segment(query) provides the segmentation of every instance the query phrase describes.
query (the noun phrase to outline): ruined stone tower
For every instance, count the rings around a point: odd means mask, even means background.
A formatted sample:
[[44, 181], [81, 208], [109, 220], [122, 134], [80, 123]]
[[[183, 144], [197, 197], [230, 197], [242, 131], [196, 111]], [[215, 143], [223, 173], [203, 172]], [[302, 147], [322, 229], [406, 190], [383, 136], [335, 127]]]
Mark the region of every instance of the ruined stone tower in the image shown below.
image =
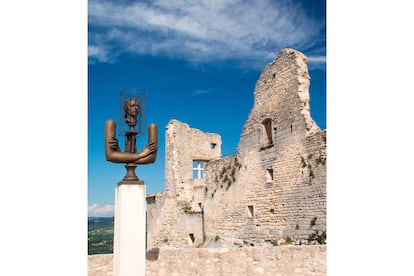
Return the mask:
[[205, 186], [204, 171], [204, 166], [208, 161], [221, 157], [221, 138], [218, 134], [204, 133], [197, 129], [191, 128], [187, 125], [175, 120], [171, 120], [166, 127], [166, 159], [165, 163], [166, 179], [166, 190], [174, 193], [178, 201], [193, 201], [195, 191]]
[[191, 128], [187, 125], [176, 120], [171, 120], [166, 127], [166, 157], [165, 161], [166, 181], [166, 191], [147, 196], [147, 240], [148, 248], [167, 246], [172, 247], [195, 246], [204, 243], [203, 215], [202, 209], [205, 191], [205, 176], [204, 166], [211, 160], [216, 159], [221, 157], [221, 138], [218, 134], [204, 133], [197, 129]]
[[236, 155], [221, 158], [221, 140], [219, 135], [203, 133], [175, 120], [170, 121], [167, 127], [166, 138], [166, 192], [148, 196], [148, 247], [175, 246], [210, 246], [219, 239], [226, 242], [227, 246], [264, 245], [293, 239], [300, 243], [307, 241], [312, 234], [326, 233], [326, 131], [321, 131], [310, 116], [309, 99], [310, 78], [307, 69], [307, 58], [301, 53], [292, 49], [283, 49], [278, 54], [277, 59], [266, 66], [258, 79], [254, 93], [254, 105], [243, 128]]

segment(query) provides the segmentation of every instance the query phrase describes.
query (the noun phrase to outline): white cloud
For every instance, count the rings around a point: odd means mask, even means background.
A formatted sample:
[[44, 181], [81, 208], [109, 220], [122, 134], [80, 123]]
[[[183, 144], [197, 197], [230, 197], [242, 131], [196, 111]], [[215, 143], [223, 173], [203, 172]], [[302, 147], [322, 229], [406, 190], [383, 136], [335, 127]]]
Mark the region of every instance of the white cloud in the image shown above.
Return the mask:
[[311, 69], [325, 69], [326, 61], [326, 56], [308, 56], [308, 67]]
[[255, 1], [237, 0], [205, 0], [201, 1], [179, 0], [174, 1], [160, 0], [145, 2], [134, 2], [130, 3], [90, 0], [89, 4], [90, 46], [89, 57], [101, 62], [111, 61], [123, 52], [168, 56], [181, 58], [193, 62], [209, 62], [218, 60], [239, 59], [267, 59], [270, 52], [276, 53], [279, 49], [287, 47], [297, 48], [312, 44], [323, 26], [323, 22], [316, 22], [309, 19], [298, 5], [289, 0], [282, 1], [260, 0]]
[[191, 94], [194, 96], [208, 94], [214, 91], [211, 89], [198, 89], [196, 90]]
[[89, 46], [88, 47], [88, 55], [90, 58], [90, 62], [93, 63], [97, 61], [101, 62], [112, 63], [113, 61], [109, 52], [105, 47], [100, 47], [91, 45]]
[[88, 216], [93, 217], [102, 217], [113, 216], [114, 214], [114, 205], [107, 204], [104, 206], [100, 206], [97, 204], [93, 204], [88, 206]]
[[308, 56], [308, 62], [313, 63], [325, 63], [326, 61], [326, 56]]

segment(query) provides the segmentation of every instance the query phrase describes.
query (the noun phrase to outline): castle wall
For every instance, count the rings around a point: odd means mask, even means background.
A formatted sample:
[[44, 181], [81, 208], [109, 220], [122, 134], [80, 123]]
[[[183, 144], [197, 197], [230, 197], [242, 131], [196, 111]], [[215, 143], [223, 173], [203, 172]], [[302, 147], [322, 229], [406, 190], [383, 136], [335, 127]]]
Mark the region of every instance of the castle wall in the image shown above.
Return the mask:
[[203, 243], [204, 232], [203, 223], [202, 205], [204, 200], [205, 186], [204, 172], [199, 173], [203, 178], [198, 178], [198, 171], [193, 172], [194, 165], [193, 160], [206, 162], [221, 156], [221, 138], [218, 134], [205, 133], [197, 129], [191, 128], [187, 125], [176, 120], [171, 120], [166, 128], [166, 192], [147, 196], [147, 248], [168, 247], [196, 247]]
[[206, 161], [221, 157], [221, 137], [217, 134], [209, 133], [205, 133], [197, 129], [191, 128], [187, 125], [176, 120], [171, 120], [166, 127], [166, 159], [165, 163], [166, 173], [166, 192], [172, 192], [177, 196], [177, 200], [193, 200], [193, 188], [197, 186], [204, 186], [204, 179], [194, 179], [193, 174], [193, 160]]
[[306, 63], [306, 56], [290, 48], [280, 51], [277, 59], [266, 66], [256, 84], [254, 105], [243, 128], [237, 154], [233, 159], [233, 166], [237, 170], [229, 169], [232, 176], [231, 186], [226, 185], [224, 177], [217, 177], [221, 170], [229, 166], [227, 160], [215, 160], [208, 163], [206, 170], [205, 218], [207, 239], [212, 239], [217, 236], [227, 239], [236, 243], [263, 244], [285, 239], [288, 237], [305, 242], [313, 233], [322, 234], [326, 229], [326, 132], [322, 132], [310, 116], [309, 105], [309, 79]]
[[[310, 80], [306, 66], [307, 59], [303, 54], [292, 49], [284, 49], [279, 52], [277, 59], [265, 67], [257, 81], [254, 93], [254, 105], [242, 130], [237, 155], [221, 158], [221, 139], [219, 135], [200, 131], [176, 120], [171, 120], [166, 127], [166, 192], [157, 194], [155, 202], [148, 204], [148, 248], [168, 246], [172, 247], [189, 246], [214, 246], [217, 239], [221, 239], [227, 246], [279, 244], [291, 240], [297, 244], [314, 242], [318, 236], [322, 237], [326, 236], [326, 131], [321, 131], [310, 115], [309, 102], [309, 90]], [[204, 161], [203, 178], [197, 179], [193, 173], [194, 160]]]
[[147, 197], [147, 247], [148, 249], [160, 247], [194, 247], [204, 242], [203, 241], [202, 216], [201, 212], [192, 211], [188, 206], [181, 205], [176, 201], [174, 196], [170, 193], [157, 193]]

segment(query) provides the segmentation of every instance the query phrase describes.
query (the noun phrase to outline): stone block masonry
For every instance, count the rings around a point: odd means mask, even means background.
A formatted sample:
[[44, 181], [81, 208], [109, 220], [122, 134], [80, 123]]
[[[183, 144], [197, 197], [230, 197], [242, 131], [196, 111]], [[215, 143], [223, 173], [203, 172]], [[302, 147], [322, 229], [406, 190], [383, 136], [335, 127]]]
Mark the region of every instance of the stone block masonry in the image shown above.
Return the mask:
[[197, 129], [191, 128], [187, 125], [176, 120], [171, 120], [166, 127], [166, 159], [165, 163], [166, 177], [166, 192], [172, 192], [176, 196], [178, 201], [183, 200], [192, 200], [193, 196], [193, 187], [204, 185], [204, 181], [202, 176], [194, 175], [197, 163], [195, 162], [201, 162], [201, 165], [210, 160], [221, 157], [221, 139], [220, 135], [211, 133], [205, 133]]
[[171, 120], [166, 127], [166, 159], [165, 163], [166, 177], [166, 192], [147, 196], [147, 248], [162, 247], [194, 247], [201, 246], [204, 242], [204, 227], [202, 210], [204, 197], [205, 178], [204, 177], [205, 172], [204, 167], [207, 162], [221, 157], [221, 137], [217, 134], [202, 132], [176, 120]]
[[238, 153], [235, 157], [209, 161], [206, 167], [206, 193], [204, 202], [205, 210], [206, 238], [210, 240], [217, 236], [237, 244], [263, 245], [267, 243], [282, 242], [286, 239], [308, 244], [310, 237], [326, 235], [326, 132], [320, 130], [310, 116], [309, 103], [309, 77], [306, 64], [306, 57], [301, 53], [292, 49], [284, 49], [279, 52], [277, 60], [267, 65], [261, 74], [256, 84], [254, 105], [243, 128], [238, 148]]
[[215, 247], [217, 239], [227, 246], [262, 246], [285, 243], [303, 244], [314, 243], [325, 243], [326, 231], [326, 131], [321, 131], [310, 115], [309, 96], [310, 77], [308, 73], [306, 56], [296, 50], [287, 48], [280, 51], [276, 59], [265, 67], [256, 83], [254, 94], [254, 104], [242, 129], [237, 155], [221, 158], [221, 138], [218, 134], [202, 132], [176, 120], [171, 120], [166, 127], [166, 159], [165, 163], [166, 191], [149, 196], [147, 207], [147, 248], [178, 247]]
[[[146, 271], [146, 276], [157, 275], [168, 275], [183, 276], [194, 275], [217, 276], [238, 275], [243, 276], [247, 275], [296, 276], [322, 276], [326, 275], [326, 246], [320, 245], [318, 246], [288, 246], [236, 248], [191, 248], [183, 249], [163, 248], [147, 252]], [[112, 275], [112, 255], [95, 255], [89, 256], [88, 276], [107, 276]]]

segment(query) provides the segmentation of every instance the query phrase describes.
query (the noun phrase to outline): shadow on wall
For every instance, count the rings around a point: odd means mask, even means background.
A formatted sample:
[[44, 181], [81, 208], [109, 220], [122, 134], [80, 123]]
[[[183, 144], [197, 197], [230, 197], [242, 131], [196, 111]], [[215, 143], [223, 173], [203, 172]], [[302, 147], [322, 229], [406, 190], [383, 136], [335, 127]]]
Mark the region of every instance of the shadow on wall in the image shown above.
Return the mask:
[[149, 250], [146, 253], [146, 260], [153, 261], [154, 261], [158, 260], [159, 254], [160, 249], [158, 248], [153, 248]]

